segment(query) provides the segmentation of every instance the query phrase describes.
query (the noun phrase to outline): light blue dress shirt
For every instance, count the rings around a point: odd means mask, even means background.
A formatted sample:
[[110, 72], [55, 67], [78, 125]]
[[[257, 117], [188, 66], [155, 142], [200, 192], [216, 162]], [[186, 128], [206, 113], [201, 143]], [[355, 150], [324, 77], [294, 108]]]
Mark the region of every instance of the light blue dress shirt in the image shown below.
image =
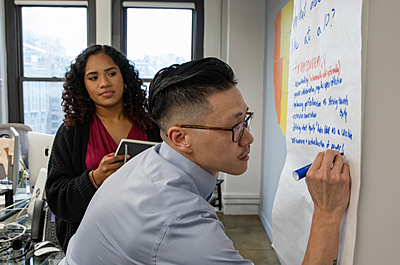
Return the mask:
[[97, 264], [147, 264], [173, 264], [198, 265], [223, 264], [254, 264], [250, 261], [243, 259], [234, 248], [232, 242], [226, 235], [222, 224], [219, 220], [213, 208], [205, 199], [211, 194], [215, 186], [216, 179], [202, 168], [177, 152], [166, 143], [161, 143], [137, 156], [132, 159], [106, 180], [95, 194], [75, 235], [70, 239], [66, 256], [59, 264]]

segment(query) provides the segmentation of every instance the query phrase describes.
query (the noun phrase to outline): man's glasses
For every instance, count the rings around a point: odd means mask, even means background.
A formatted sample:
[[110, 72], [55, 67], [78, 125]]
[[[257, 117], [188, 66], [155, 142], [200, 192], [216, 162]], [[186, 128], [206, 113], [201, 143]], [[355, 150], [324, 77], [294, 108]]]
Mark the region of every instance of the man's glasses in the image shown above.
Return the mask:
[[200, 129], [215, 130], [219, 130], [232, 131], [232, 140], [234, 143], [238, 142], [241, 138], [244, 132], [245, 127], [249, 131], [251, 130], [252, 122], [253, 122], [254, 112], [246, 112], [246, 117], [243, 121], [238, 123], [234, 126], [232, 128], [214, 127], [207, 126], [193, 125], [174, 125], [183, 128]]

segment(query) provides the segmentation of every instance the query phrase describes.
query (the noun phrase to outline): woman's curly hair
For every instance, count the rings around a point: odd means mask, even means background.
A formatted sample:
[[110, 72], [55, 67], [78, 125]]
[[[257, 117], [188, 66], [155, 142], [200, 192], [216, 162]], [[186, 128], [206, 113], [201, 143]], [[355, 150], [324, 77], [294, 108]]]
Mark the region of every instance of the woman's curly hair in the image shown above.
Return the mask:
[[79, 124], [91, 122], [95, 111], [95, 104], [90, 98], [85, 86], [84, 79], [86, 64], [89, 57], [94, 54], [103, 53], [109, 56], [120, 69], [125, 86], [123, 95], [124, 107], [124, 112], [126, 116], [131, 122], [143, 130], [150, 128], [152, 123], [148, 115], [148, 104], [146, 96], [146, 92], [142, 87], [142, 81], [139, 77], [139, 74], [132, 63], [120, 52], [111, 46], [103, 45], [92, 45], [87, 48], [76, 57], [75, 61], [71, 63], [69, 70], [65, 73], [65, 82], [63, 85], [62, 100], [61, 104], [65, 113], [64, 124], [67, 127], [71, 126], [75, 127]]

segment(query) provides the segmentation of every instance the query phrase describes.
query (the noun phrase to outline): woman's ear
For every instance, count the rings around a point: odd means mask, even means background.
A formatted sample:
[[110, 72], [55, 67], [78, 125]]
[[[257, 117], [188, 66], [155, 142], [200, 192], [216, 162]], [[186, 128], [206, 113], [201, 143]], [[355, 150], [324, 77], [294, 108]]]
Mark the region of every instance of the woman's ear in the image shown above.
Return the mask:
[[171, 126], [173, 127], [170, 127], [167, 133], [167, 136], [173, 148], [178, 150], [184, 153], [191, 153], [192, 151], [189, 138], [188, 131], [187, 129], [176, 126]]

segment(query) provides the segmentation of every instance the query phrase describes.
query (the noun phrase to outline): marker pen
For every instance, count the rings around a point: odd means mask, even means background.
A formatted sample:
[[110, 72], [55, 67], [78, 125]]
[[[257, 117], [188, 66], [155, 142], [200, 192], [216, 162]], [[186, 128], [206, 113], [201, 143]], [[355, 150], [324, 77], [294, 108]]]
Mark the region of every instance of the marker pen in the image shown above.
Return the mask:
[[[309, 164], [298, 169], [294, 171], [293, 172], [293, 178], [297, 181], [307, 176], [306, 175], [306, 174], [310, 167], [311, 167], [312, 163], [310, 164]], [[341, 156], [345, 156], [344, 155], [343, 151], [342, 153], [340, 153]]]

